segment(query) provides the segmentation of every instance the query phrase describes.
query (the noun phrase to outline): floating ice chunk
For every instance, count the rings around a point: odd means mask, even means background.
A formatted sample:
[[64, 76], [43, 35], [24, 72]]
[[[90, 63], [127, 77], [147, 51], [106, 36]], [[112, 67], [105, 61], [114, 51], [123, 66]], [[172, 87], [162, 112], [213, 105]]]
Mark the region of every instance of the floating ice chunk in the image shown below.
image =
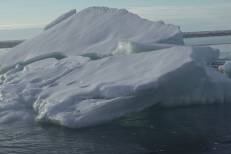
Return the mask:
[[[192, 57], [197, 60], [197, 61], [202, 63], [206, 65], [210, 65], [219, 58], [219, 55], [220, 53], [218, 49], [216, 49], [209, 47], [193, 47], [194, 52], [192, 53]], [[201, 52], [202, 51], [204, 52]], [[212, 51], [214, 52], [211, 52]]]
[[62, 22], [63, 21], [76, 14], [76, 9], [72, 9], [74, 10], [71, 10], [62, 15], [47, 25], [45, 26], [44, 30], [47, 30]]
[[[154, 105], [170, 106], [185, 105], [199, 103], [207, 103], [224, 102], [231, 99], [231, 94], [225, 92], [230, 90], [231, 81], [214, 69], [206, 65], [218, 57], [217, 50], [210, 48], [202, 47], [194, 48], [188, 47], [177, 46], [169, 48], [151, 52], [144, 52], [136, 54], [124, 55], [116, 55], [92, 61], [86, 57], [68, 57], [60, 60], [54, 59], [42, 59], [26, 65], [23, 70], [12, 73], [5, 73], [4, 79], [0, 90], [1, 98], [0, 105], [3, 112], [1, 112], [3, 120], [0, 116], [0, 121], [6, 122], [7, 119], [20, 118], [14, 115], [15, 110], [20, 111], [21, 117], [30, 117], [35, 118], [41, 122], [48, 122], [74, 128], [90, 126], [102, 123], [122, 116], [131, 112], [135, 112]], [[10, 111], [13, 111], [11, 116]]]
[[219, 65], [218, 67], [218, 71], [222, 73], [224, 73], [224, 65]]
[[223, 70], [225, 74], [229, 77], [231, 77], [231, 61], [226, 61], [224, 65], [223, 66]]
[[[0, 56], [1, 73], [0, 92], [0, 123], [9, 121], [36, 119], [41, 122], [48, 122], [74, 128], [90, 126], [98, 124], [123, 116], [128, 113], [140, 111], [146, 108], [157, 105], [166, 106], [172, 106], [198, 104], [231, 102], [231, 80], [209, 65], [219, 57], [219, 51], [208, 47], [191, 47], [183, 46], [182, 34], [180, 30], [177, 26], [167, 25], [161, 22], [154, 22], [143, 19], [125, 10], [94, 7], [86, 9], [75, 15], [61, 22], [49, 30], [43, 32], [38, 36], [21, 44], [13, 49], [7, 54]], [[118, 42], [122, 40], [130, 40], [120, 42], [118, 47]], [[227, 64], [227, 71], [231, 67]]]

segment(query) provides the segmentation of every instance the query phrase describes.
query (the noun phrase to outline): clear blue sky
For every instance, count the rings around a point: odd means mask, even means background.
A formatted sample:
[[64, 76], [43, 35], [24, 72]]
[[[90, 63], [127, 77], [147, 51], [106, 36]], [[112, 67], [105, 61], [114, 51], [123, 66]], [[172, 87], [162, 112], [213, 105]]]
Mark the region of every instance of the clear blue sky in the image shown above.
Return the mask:
[[62, 13], [71, 9], [75, 8], [78, 10], [80, 10], [90, 6], [105, 6], [121, 8], [127, 8], [128, 10], [138, 14], [143, 17], [153, 20], [163, 20], [169, 23], [173, 23], [182, 26], [182, 29], [188, 30], [196, 26], [201, 27], [198, 29], [231, 29], [231, 0], [0, 0], [0, 29], [19, 28], [37, 27], [41, 27], [48, 22]]

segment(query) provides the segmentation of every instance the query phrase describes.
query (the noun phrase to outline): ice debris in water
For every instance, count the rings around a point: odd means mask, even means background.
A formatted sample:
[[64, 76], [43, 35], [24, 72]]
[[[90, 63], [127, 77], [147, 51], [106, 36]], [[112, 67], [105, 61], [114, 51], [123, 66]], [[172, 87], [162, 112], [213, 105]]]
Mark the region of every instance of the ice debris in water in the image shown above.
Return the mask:
[[223, 66], [223, 70], [225, 74], [229, 77], [231, 77], [231, 61], [226, 61], [224, 65]]

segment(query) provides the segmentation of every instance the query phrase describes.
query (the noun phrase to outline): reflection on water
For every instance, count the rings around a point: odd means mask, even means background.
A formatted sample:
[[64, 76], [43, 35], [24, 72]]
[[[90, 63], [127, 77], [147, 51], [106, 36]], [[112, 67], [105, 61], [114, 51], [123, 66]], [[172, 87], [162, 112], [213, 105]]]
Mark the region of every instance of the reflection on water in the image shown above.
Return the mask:
[[5, 124], [0, 127], [0, 148], [2, 153], [21, 153], [25, 154], [36, 153], [58, 153], [67, 154], [71, 153], [90, 154], [150, 154], [154, 153], [167, 154], [181, 153], [194, 154], [219, 154], [226, 153], [231, 151], [231, 105], [207, 105], [205, 106], [199, 106], [167, 109], [153, 108], [140, 113], [130, 115], [126, 117], [94, 128], [76, 129], [69, 129], [61, 127], [48, 125], [42, 125], [36, 124], [32, 125], [19, 123], [9, 125]]

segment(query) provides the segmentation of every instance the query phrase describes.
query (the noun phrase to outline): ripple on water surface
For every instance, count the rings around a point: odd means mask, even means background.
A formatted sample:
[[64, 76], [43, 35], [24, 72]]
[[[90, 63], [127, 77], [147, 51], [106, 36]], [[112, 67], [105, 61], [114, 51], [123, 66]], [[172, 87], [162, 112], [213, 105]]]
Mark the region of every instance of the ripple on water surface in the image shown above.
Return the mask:
[[21, 153], [25, 154], [34, 153], [58, 153], [67, 154], [71, 153], [96, 154], [116, 154], [120, 153], [129, 154], [147, 154], [156, 153], [165, 154], [167, 153], [172, 154], [177, 153], [200, 154], [221, 154], [230, 152], [231, 148], [231, 113], [230, 111], [231, 105], [207, 105], [203, 106], [199, 106], [168, 109], [153, 108], [137, 114], [132, 114], [125, 117], [100, 126], [90, 128], [78, 129], [69, 129], [57, 126], [36, 124], [27, 124], [19, 122], [18, 123], [1, 125], [0, 130], [0, 148], [2, 153]]

